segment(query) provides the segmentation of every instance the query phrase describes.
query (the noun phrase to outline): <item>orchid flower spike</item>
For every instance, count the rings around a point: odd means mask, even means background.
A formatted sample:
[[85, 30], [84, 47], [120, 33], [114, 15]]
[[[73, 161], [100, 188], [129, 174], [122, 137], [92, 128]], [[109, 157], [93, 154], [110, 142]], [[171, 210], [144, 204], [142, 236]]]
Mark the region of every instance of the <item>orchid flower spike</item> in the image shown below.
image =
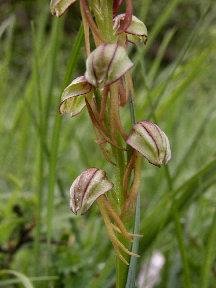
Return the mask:
[[[147, 29], [144, 23], [135, 16], [132, 16], [132, 20], [131, 23], [124, 33], [120, 34], [120, 37], [124, 37], [125, 42], [130, 42], [134, 44], [136, 44], [138, 38], [142, 43], [146, 44], [148, 38]], [[121, 24], [125, 17], [125, 14], [121, 14], [117, 16], [116, 16], [113, 21], [114, 25], [113, 26], [115, 33], [118, 34], [117, 32]]]
[[70, 113], [71, 111], [71, 117], [73, 117], [79, 114], [83, 109], [86, 105], [85, 101], [85, 97], [89, 100], [91, 100], [93, 96], [93, 87], [86, 80], [84, 76], [81, 76], [72, 81], [65, 89], [62, 95], [62, 101], [59, 107], [59, 110], [60, 114], [65, 113]]
[[95, 168], [90, 168], [86, 170], [81, 174], [81, 175], [76, 178], [72, 185], [70, 189], [70, 207], [71, 211], [75, 214], [76, 214], [79, 209], [81, 211], [81, 215], [85, 214], [98, 197], [99, 197], [107, 192], [113, 188], [113, 183], [109, 181], [106, 175], [105, 171]]
[[168, 138], [164, 132], [155, 124], [148, 121], [143, 120], [133, 125], [132, 129], [129, 135], [126, 143], [139, 152], [152, 164], [159, 167], [163, 164], [167, 164], [171, 158], [171, 151], [169, 142]]
[[51, 0], [50, 6], [52, 14], [58, 16], [56, 17], [61, 17], [70, 6], [78, 0]]
[[86, 70], [85, 77], [89, 83], [96, 87], [98, 87], [100, 83], [105, 82], [104, 85], [109, 85], [116, 81], [124, 75], [128, 70], [132, 68], [134, 64], [130, 61], [124, 48], [117, 44], [113, 43], [109, 43], [107, 44], [103, 44], [99, 46], [88, 56], [86, 64]]

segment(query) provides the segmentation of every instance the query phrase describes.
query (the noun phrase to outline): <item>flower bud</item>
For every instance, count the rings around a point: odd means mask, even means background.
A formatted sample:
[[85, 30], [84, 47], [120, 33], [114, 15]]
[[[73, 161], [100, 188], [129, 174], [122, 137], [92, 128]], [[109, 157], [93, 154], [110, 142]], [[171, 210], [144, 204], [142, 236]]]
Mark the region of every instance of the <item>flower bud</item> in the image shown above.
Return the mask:
[[103, 44], [99, 46], [88, 56], [86, 64], [86, 70], [85, 77], [89, 83], [96, 87], [105, 80], [105, 85], [111, 84], [116, 81], [121, 77], [131, 68], [132, 68], [133, 64], [128, 57], [125, 49], [117, 44], [111, 43]]
[[73, 213], [76, 214], [78, 210], [81, 210], [81, 215], [82, 215], [87, 212], [87, 211], [91, 206], [93, 203], [97, 198], [113, 188], [113, 184], [107, 179], [105, 171], [95, 168], [90, 168], [86, 170], [85, 170], [81, 175], [76, 178], [72, 185], [70, 189], [70, 208]]
[[91, 85], [87, 82], [84, 76], [81, 76], [72, 81], [71, 84], [66, 87], [62, 95], [62, 101], [59, 107], [59, 110], [60, 114], [65, 113], [70, 113], [71, 111], [71, 117], [73, 117], [80, 113], [82, 111], [86, 104], [85, 103], [85, 97], [89, 98], [87, 99], [89, 100], [92, 96], [93, 98], [93, 89]]
[[[123, 34], [125, 35], [125, 40], [134, 44], [137, 42], [137, 37], [142, 42], [145, 44], [146, 44], [148, 36], [147, 31], [147, 29], [144, 23], [135, 16], [132, 16], [132, 20], [130, 25], [129, 26]], [[125, 14], [121, 14], [117, 16], [116, 16], [113, 21], [114, 21], [114, 31], [116, 31], [117, 32], [121, 24], [125, 17]]]
[[133, 125], [132, 129], [129, 135], [127, 140], [127, 144], [129, 145], [139, 152], [151, 163], [159, 167], [163, 164], [167, 164], [171, 158], [171, 151], [169, 141], [166, 135], [157, 125], [147, 121], [143, 120]]
[[69, 7], [70, 6], [78, 0], [51, 0], [50, 6], [52, 14], [58, 16], [56, 17], [61, 17]]

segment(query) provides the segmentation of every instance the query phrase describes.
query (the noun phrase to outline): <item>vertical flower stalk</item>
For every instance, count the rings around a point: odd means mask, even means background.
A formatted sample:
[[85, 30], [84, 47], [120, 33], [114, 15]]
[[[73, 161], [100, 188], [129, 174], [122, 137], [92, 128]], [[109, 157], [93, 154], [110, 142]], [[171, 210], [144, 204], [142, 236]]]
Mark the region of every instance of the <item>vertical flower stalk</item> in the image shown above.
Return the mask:
[[[128, 268], [127, 267], [130, 256], [139, 257], [139, 255], [130, 251], [133, 237], [140, 237], [141, 235], [131, 233], [127, 231], [128, 226], [127, 222], [133, 217], [136, 206], [136, 200], [140, 189], [142, 162], [144, 156], [150, 163], [159, 167], [163, 164], [167, 164], [171, 157], [171, 152], [168, 138], [162, 130], [156, 125], [144, 120], [134, 124], [129, 134], [122, 125], [119, 110], [125, 108], [129, 98], [134, 101], [134, 94], [133, 83], [130, 71], [133, 65], [127, 54], [128, 43], [136, 44], [138, 40], [145, 45], [148, 37], [146, 27], [143, 22], [133, 15], [133, 7], [132, 0], [126, 0], [126, 12], [117, 16], [117, 12], [124, 0], [105, 0], [101, 1], [91, 0], [80, 0], [80, 7], [82, 19], [84, 26], [86, 51], [87, 57], [85, 74], [72, 81], [70, 85], [64, 90], [59, 110], [61, 114], [70, 113], [72, 117], [77, 116], [86, 106], [96, 137], [96, 143], [109, 164], [114, 166], [115, 175], [114, 184], [108, 179], [104, 170], [97, 168], [89, 168], [74, 180], [70, 190], [70, 209], [75, 215], [79, 210], [81, 215], [87, 212], [91, 205], [96, 202], [105, 224], [108, 234], [118, 258], [116, 268], [117, 272], [116, 285], [119, 288], [125, 287]], [[77, 0], [51, 0], [51, 13], [59, 17]], [[89, 31], [91, 31], [95, 42], [95, 49], [91, 52]], [[131, 157], [126, 161], [128, 153], [128, 145], [130, 146]], [[115, 203], [109, 202], [111, 193]]]

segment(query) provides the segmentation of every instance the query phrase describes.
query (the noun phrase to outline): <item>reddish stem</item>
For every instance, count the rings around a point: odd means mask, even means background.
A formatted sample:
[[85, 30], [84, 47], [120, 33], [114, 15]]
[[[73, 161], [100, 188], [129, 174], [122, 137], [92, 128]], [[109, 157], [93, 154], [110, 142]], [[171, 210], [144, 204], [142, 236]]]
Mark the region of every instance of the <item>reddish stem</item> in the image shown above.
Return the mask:
[[119, 81], [119, 85], [118, 89], [119, 89], [120, 102], [120, 106], [123, 107], [126, 105], [127, 101], [126, 93], [121, 79]]
[[109, 89], [109, 85], [105, 85], [103, 91], [102, 99], [101, 103], [101, 107], [100, 112], [99, 119], [101, 122], [105, 120], [104, 119], [106, 108], [107, 100]]
[[113, 143], [110, 139], [104, 132], [101, 128], [100, 125], [96, 119], [89, 103], [86, 97], [85, 99], [87, 108], [92, 122], [93, 126], [95, 126], [104, 139], [109, 143], [116, 148], [120, 150], [124, 150], [125, 151], [126, 149], [117, 145], [118, 144]]
[[104, 43], [106, 43], [106, 41], [100, 32], [92, 17], [92, 16], [87, 3], [86, 0], [81, 0], [81, 1], [85, 15], [89, 25], [94, 35]]
[[132, 0], [126, 0], [126, 11], [124, 20], [122, 21], [119, 28], [117, 32], [119, 34], [124, 33], [130, 25], [132, 20], [133, 10], [133, 4]]
[[86, 18], [86, 14], [85, 14], [82, 1], [80, 3], [80, 7], [81, 13], [84, 29], [85, 40], [85, 44], [87, 56], [90, 54], [90, 48], [89, 33], [89, 26], [88, 22]]
[[122, 4], [124, 0], [114, 0], [113, 3], [113, 16], [116, 16], [119, 8]]
[[131, 174], [133, 168], [134, 168], [135, 152], [136, 151], [133, 151], [129, 162], [126, 168], [123, 179], [123, 195], [126, 200], [127, 196], [127, 190], [128, 184]]

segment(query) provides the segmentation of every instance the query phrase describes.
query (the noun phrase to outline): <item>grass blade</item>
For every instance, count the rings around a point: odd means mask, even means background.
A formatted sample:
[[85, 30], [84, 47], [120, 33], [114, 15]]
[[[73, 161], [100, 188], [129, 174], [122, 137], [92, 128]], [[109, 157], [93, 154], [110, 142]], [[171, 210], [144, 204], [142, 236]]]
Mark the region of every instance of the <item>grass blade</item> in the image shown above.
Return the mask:
[[44, 179], [43, 181], [44, 173], [44, 156], [43, 145], [44, 131], [43, 110], [40, 84], [39, 65], [38, 57], [39, 57], [38, 53], [37, 46], [35, 31], [34, 25], [35, 24], [31, 23], [32, 32], [32, 36], [34, 49], [34, 69], [35, 77], [36, 89], [37, 87], [36, 93], [38, 105], [38, 113], [40, 132], [41, 137], [38, 139], [40, 139], [39, 150], [38, 171], [37, 180], [38, 183], [37, 198], [38, 201], [37, 210], [36, 232], [34, 245], [35, 267], [35, 273], [37, 274], [38, 267], [39, 261], [39, 245], [41, 229], [41, 214], [42, 210], [43, 194], [43, 189]]
[[0, 274], [10, 274], [17, 277], [24, 286], [26, 288], [34, 288], [34, 287], [31, 282], [30, 279], [23, 274], [19, 272], [12, 270], [2, 270], [1, 272], [0, 270]]
[[[140, 241], [141, 242], [142, 252], [147, 252], [152, 243], [158, 234], [161, 230], [157, 228], [161, 226], [161, 221], [164, 221], [165, 217], [165, 224], [162, 228], [164, 229], [171, 220], [172, 216], [170, 207], [168, 209], [170, 202], [170, 193], [165, 193], [166, 197], [161, 200], [155, 208], [155, 209], [151, 211], [150, 215], [149, 215], [143, 219], [145, 220], [141, 222], [141, 231], [148, 231]], [[215, 173], [216, 165], [216, 158], [208, 163], [202, 168], [199, 170], [191, 177], [187, 180], [181, 185], [172, 192], [173, 196], [175, 196], [176, 200], [176, 204], [179, 210], [183, 209], [187, 203], [184, 199], [188, 199], [188, 197], [192, 197], [195, 192], [195, 188], [199, 186], [200, 180], [205, 178], [211, 170], [211, 173]], [[194, 185], [192, 190], [192, 185]]]
[[48, 128], [48, 123], [49, 115], [52, 99], [53, 90], [56, 72], [57, 64], [56, 66], [56, 61], [59, 48], [59, 37], [60, 33], [59, 33], [63, 23], [61, 19], [57, 19], [55, 16], [53, 19], [52, 31], [51, 36], [51, 47], [49, 63], [50, 63], [48, 73], [48, 78], [47, 83], [48, 81], [46, 96], [45, 115], [45, 130], [49, 129]]
[[[157, 56], [152, 64], [151, 68], [148, 74], [148, 81], [152, 84], [150, 85], [151, 87], [154, 80], [160, 66], [161, 62], [163, 58], [167, 48], [175, 33], [177, 29], [175, 28], [171, 28], [165, 35], [163, 41], [160, 46], [158, 51]], [[142, 53], [139, 52], [141, 52], [139, 48], [138, 50], [140, 57], [140, 61], [142, 61]]]
[[211, 274], [211, 270], [213, 262], [215, 258], [215, 253], [216, 235], [216, 211], [215, 211], [212, 222], [209, 235], [206, 249], [205, 254], [205, 259], [204, 259], [202, 267], [203, 267], [202, 272], [201, 288], [208, 288], [209, 286], [209, 282], [210, 278], [209, 275]]
[[201, 139], [200, 135], [202, 135], [203, 134], [209, 120], [212, 116], [216, 108], [216, 106], [215, 105], [211, 105], [210, 108], [201, 122], [196, 132], [184, 150], [183, 155], [181, 155], [180, 159], [176, 166], [176, 169], [174, 173], [173, 178], [177, 178], [179, 174], [183, 168], [186, 160], [188, 161], [189, 157], [190, 157], [193, 155], [192, 153], [195, 149]]
[[[50, 159], [49, 183], [48, 190], [48, 199], [47, 208], [48, 206], [47, 215], [48, 219], [47, 220], [47, 236], [48, 254], [50, 251], [50, 246], [52, 231], [53, 204], [54, 198], [54, 188], [56, 181], [56, 170], [58, 150], [60, 133], [61, 123], [61, 118], [59, 114], [58, 107], [60, 103], [61, 98], [59, 96], [59, 100], [56, 107], [56, 114], [54, 128], [53, 130], [52, 143]], [[72, 51], [69, 61], [62, 87], [62, 92], [66, 86], [70, 83], [72, 76], [77, 64], [79, 57], [81, 48], [84, 40], [84, 36], [83, 25], [81, 25], [75, 42]]]
[[[159, 94], [154, 104], [154, 109], [155, 111], [158, 105], [159, 105], [160, 101], [164, 94], [177, 68], [182, 62], [187, 52], [193, 43], [195, 38], [196, 37], [206, 18], [211, 7], [211, 5], [209, 5], [204, 12], [196, 26], [191, 33], [189, 37], [179, 55], [174, 63], [174, 64], [169, 73], [167, 79], [163, 88]], [[151, 112], [148, 118], [151, 118], [152, 116], [152, 112]]]
[[[136, 272], [137, 260], [138, 260], [137, 257], [131, 256], [126, 285], [126, 288], [131, 288], [135, 287]], [[134, 222], [134, 234], [139, 234], [140, 232], [140, 192], [139, 192], [137, 197], [136, 204], [136, 208]], [[131, 102], [131, 97], [129, 100], [130, 113], [132, 126], [133, 125], [136, 123], [135, 117], [135, 114], [133, 102]], [[137, 236], [133, 241], [132, 245], [132, 249], [131, 251], [136, 254], [138, 254], [139, 248], [139, 239]]]

